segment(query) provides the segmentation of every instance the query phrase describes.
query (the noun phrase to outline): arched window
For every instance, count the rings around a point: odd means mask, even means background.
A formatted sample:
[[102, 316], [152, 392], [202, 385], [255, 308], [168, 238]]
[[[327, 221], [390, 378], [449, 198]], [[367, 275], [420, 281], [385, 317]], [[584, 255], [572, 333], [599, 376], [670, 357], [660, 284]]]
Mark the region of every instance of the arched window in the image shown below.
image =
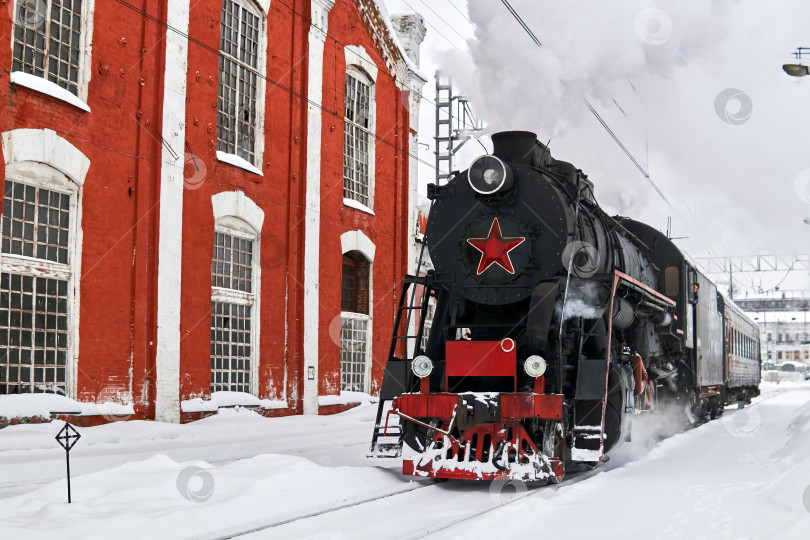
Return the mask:
[[36, 86], [29, 82], [27, 77], [16, 74], [24, 74], [41, 78], [86, 101], [89, 76], [89, 48], [93, 7], [94, 0], [14, 0], [14, 26], [12, 64], [12, 82], [26, 86]]
[[234, 164], [240, 164], [240, 160], [256, 173], [261, 174], [259, 167], [261, 160], [261, 137], [264, 112], [264, 62], [266, 46], [265, 28], [266, 16], [261, 9], [248, 0], [223, 0], [220, 23], [220, 46], [217, 112], [217, 145], [218, 157], [227, 161], [227, 156], [235, 157]]
[[344, 123], [344, 202], [361, 209], [371, 211], [373, 207], [375, 138], [375, 84], [377, 69], [372, 60], [364, 48], [356, 46], [347, 46], [345, 52], [347, 69], [346, 73]]
[[3, 149], [6, 162], [2, 224], [2, 243], [0, 287], [0, 394], [39, 392], [52, 392], [68, 395], [75, 394], [74, 372], [78, 348], [78, 319], [79, 273], [81, 266], [81, 208], [82, 186], [90, 161], [75, 148], [50, 130], [21, 129], [3, 133]]
[[211, 391], [238, 391], [256, 394], [258, 390], [256, 379], [258, 368], [260, 268], [259, 263], [260, 232], [264, 214], [255, 204], [240, 191], [216, 194], [212, 198], [215, 217], [214, 246], [211, 267], [211, 324], [210, 333]]

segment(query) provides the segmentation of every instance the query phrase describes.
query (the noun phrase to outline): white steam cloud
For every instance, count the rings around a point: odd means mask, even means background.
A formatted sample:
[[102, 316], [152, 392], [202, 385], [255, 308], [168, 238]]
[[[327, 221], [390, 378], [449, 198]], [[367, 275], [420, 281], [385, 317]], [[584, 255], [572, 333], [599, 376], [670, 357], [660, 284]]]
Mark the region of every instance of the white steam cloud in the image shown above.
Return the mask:
[[[439, 63], [454, 76], [454, 83], [488, 125], [488, 131], [523, 129], [534, 131], [558, 159], [571, 161], [594, 181], [599, 202], [610, 212], [621, 212], [663, 230], [667, 216], [673, 216], [673, 236], [689, 237], [677, 243], [693, 256], [806, 252], [810, 231], [802, 219], [810, 215], [810, 204], [796, 194], [796, 176], [810, 167], [810, 155], [806, 151], [806, 131], [810, 123], [810, 84], [787, 76], [780, 68], [794, 47], [810, 44], [810, 3], [792, 3], [776, 10], [754, 0], [715, 0], [711, 2], [641, 1], [611, 2], [598, 1], [515, 0], [511, 3], [544, 45], [537, 48], [501, 3], [490, 0], [468, 0], [469, 17], [475, 25], [475, 37], [468, 41], [470, 54], [446, 53]], [[592, 104], [669, 199], [673, 207], [665, 204], [583, 104], [584, 97]], [[722, 92], [736, 88], [744, 94]]]
[[589, 319], [597, 318], [604, 313], [604, 307], [600, 305], [597, 286], [594, 282], [582, 282], [576, 281], [569, 286], [568, 294], [564, 304], [561, 298], [555, 308], [558, 317], [562, 313], [562, 322], [574, 317], [579, 317]]

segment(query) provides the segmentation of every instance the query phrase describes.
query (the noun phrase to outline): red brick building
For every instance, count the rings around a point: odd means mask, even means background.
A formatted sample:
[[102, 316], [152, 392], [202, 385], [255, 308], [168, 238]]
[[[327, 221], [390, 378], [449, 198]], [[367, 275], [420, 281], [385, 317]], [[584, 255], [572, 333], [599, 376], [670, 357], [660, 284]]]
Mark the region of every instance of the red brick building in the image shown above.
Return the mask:
[[424, 79], [415, 68], [424, 28], [418, 15], [390, 19], [373, 0], [8, 0], [0, 14], [0, 91], [4, 189], [0, 297], [0, 394], [51, 391], [85, 402], [115, 401], [133, 404], [136, 417], [175, 421], [192, 419], [190, 403], [210, 400], [212, 392], [229, 391], [228, 400], [255, 403], [274, 414], [330, 412], [342, 389], [375, 393], [386, 358], [399, 284], [408, 264], [409, 224], [414, 220], [416, 112]]

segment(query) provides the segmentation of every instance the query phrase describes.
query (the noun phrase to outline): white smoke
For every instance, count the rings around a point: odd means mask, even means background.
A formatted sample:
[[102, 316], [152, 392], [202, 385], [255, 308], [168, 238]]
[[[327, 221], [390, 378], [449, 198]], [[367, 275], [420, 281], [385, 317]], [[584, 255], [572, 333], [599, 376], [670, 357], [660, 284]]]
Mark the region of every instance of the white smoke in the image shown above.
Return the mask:
[[[810, 167], [810, 155], [805, 152], [806, 127], [810, 124], [810, 86], [781, 72], [781, 63], [795, 47], [809, 43], [806, 21], [810, 20], [810, 3], [791, 3], [789, 9], [766, 9], [756, 0], [716, 0], [712, 2], [639, 1], [611, 2], [598, 1], [515, 0], [511, 3], [544, 45], [537, 48], [499, 1], [469, 0], [469, 17], [476, 26], [474, 38], [468, 41], [470, 54], [446, 53], [440, 62], [491, 130], [523, 129], [533, 130], [544, 143], [550, 139], [552, 154], [583, 169], [595, 183], [598, 200], [610, 212], [620, 211], [663, 230], [668, 215], [673, 217], [673, 236], [687, 236], [678, 244], [692, 255], [805, 252], [810, 231], [801, 219], [810, 215], [810, 205], [797, 196], [794, 187], [796, 175]], [[673, 204], [671, 208], [663, 202], [584, 105], [583, 98], [587, 98]], [[731, 100], [719, 111], [715, 99], [727, 88], [739, 88], [754, 106], [750, 117], [738, 126], [727, 121], [743, 103]]]
[[564, 303], [562, 297], [558, 302], [555, 308], [557, 316], [563, 315], [561, 319], [563, 322], [574, 317], [579, 317], [587, 319], [597, 318], [603, 314], [605, 309], [600, 304], [597, 286], [592, 282], [581, 282], [578, 281], [570, 283], [567, 296]]

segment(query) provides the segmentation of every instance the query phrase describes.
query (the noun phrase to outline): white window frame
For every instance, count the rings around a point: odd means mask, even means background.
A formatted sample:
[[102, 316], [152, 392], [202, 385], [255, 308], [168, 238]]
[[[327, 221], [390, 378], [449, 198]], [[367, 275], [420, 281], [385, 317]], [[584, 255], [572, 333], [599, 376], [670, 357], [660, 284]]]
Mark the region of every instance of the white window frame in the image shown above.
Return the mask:
[[[365, 364], [364, 392], [370, 393], [372, 363], [374, 308], [374, 257], [376, 250], [375, 244], [360, 230], [353, 230], [342, 234], [340, 238], [342, 255], [353, 252], [361, 254], [368, 264], [369, 279], [368, 284], [369, 289], [368, 294], [369, 314], [361, 314], [341, 311], [341, 328], [344, 316], [348, 318], [364, 318], [368, 321], [367, 326], [367, 342]], [[342, 370], [340, 370], [340, 383], [342, 387]], [[341, 269], [342, 267], [342, 256], [341, 258]]]
[[[351, 75], [360, 81], [369, 86], [369, 128], [361, 128], [369, 134], [368, 157], [368, 205], [354, 199], [345, 197], [344, 190], [344, 205], [373, 215], [376, 172], [376, 121], [377, 117], [376, 96], [376, 79], [379, 71], [370, 55], [364, 47], [355, 45], [348, 45], [344, 48], [347, 75]], [[344, 133], [343, 154], [345, 158], [346, 147], [345, 131], [348, 120], [344, 120]], [[345, 93], [344, 95], [344, 110], [345, 108]]]
[[[218, 193], [211, 197], [215, 222], [214, 231], [250, 240], [253, 247], [251, 293], [236, 290], [211, 286], [211, 302], [223, 302], [251, 306], [250, 367], [250, 393], [258, 397], [259, 387], [258, 379], [260, 358], [259, 349], [260, 339], [261, 289], [261, 230], [264, 218], [264, 212], [249, 198], [240, 191]], [[209, 270], [209, 281], [211, 275]]]
[[[64, 194], [70, 197], [70, 211], [68, 241], [68, 264], [61, 264], [46, 259], [5, 253], [0, 253], [0, 272], [67, 281], [67, 335], [65, 377], [65, 394], [70, 397], [76, 397], [76, 374], [78, 366], [79, 306], [79, 271], [80, 265], [78, 253], [80, 249], [81, 236], [78, 232], [81, 219], [81, 209], [82, 189], [63, 174], [45, 164], [32, 162], [23, 162], [7, 165], [4, 183], [8, 181]], [[56, 383], [42, 383], [46, 385]]]
[[[361, 391], [368, 393], [370, 387], [370, 383], [369, 379], [371, 370], [371, 353], [370, 355], [371, 343], [370, 339], [372, 322], [370, 315], [354, 312], [341, 311], [341, 342], [340, 355], [344, 354], [342, 345], [343, 339], [342, 334], [344, 325], [346, 321], [353, 320], [365, 321], [366, 325], [366, 333], [363, 376], [363, 387]], [[341, 357], [340, 362], [340, 383], [341, 391], [344, 391], [343, 386], [343, 377], [344, 373], [342, 367], [343, 361]]]
[[[260, 30], [257, 63], [257, 84], [256, 109], [254, 151], [254, 158], [252, 162], [236, 154], [217, 150], [216, 155], [218, 160], [263, 177], [262, 168], [264, 149], [265, 102], [266, 90], [267, 36], [267, 19], [270, 0], [231, 0], [243, 7], [258, 13], [261, 26]], [[224, 1], [219, 10], [221, 17]], [[219, 50], [222, 55], [220, 34]], [[219, 137], [217, 133], [217, 148], [219, 148]]]
[[[90, 110], [86, 103], [88, 99], [88, 88], [92, 73], [91, 61], [92, 57], [92, 42], [95, 0], [83, 0], [82, 4], [80, 44], [79, 43], [80, 57], [78, 62], [77, 95], [47, 79], [47, 69], [44, 77], [36, 75], [23, 71], [12, 71], [9, 78], [13, 84], [25, 87], [43, 93], [89, 112]], [[11, 54], [12, 60], [15, 38], [14, 25], [19, 24], [13, 20], [10, 38]], [[11, 0], [12, 5], [12, 17], [16, 17], [17, 5], [25, 0]], [[37, 0], [47, 2], [48, 8], [48, 23], [50, 19], [50, 9], [52, 0]]]
[[[70, 267], [70, 278], [68, 282], [68, 363], [66, 371], [66, 394], [72, 398], [77, 399], [77, 379], [79, 356], [81, 281], [83, 232], [82, 228], [83, 186], [91, 161], [75, 147], [50, 129], [17, 129], [2, 133], [2, 151], [6, 166], [6, 178], [35, 186], [74, 194], [71, 199], [68, 263]], [[33, 271], [40, 266], [41, 260], [9, 255], [0, 255], [0, 270], [15, 273], [28, 267]]]

